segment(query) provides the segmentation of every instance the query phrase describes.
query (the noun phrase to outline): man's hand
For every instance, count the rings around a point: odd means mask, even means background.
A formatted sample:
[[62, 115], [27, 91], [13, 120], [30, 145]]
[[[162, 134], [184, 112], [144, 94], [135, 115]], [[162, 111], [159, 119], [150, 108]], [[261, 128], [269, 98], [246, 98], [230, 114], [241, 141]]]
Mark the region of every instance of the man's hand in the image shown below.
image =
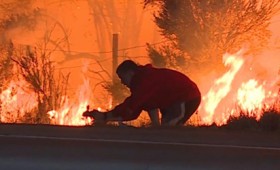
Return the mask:
[[101, 112], [97, 110], [88, 111], [88, 110], [84, 112], [83, 115], [85, 117], [90, 117], [94, 119], [94, 123], [102, 124], [106, 123], [106, 113]]
[[88, 111], [83, 112], [82, 116], [86, 117], [90, 117], [93, 118], [94, 116], [93, 117], [94, 113], [95, 110], [91, 111], [86, 110]]

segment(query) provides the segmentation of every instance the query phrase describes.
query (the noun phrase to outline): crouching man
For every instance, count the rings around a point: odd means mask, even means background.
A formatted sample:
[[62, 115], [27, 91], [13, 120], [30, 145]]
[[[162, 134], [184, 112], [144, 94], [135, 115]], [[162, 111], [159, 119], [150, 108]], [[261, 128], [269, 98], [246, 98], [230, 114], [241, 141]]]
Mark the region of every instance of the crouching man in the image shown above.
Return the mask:
[[[83, 116], [94, 118], [94, 121], [100, 123], [105, 123], [108, 121], [128, 121], [136, 119], [143, 110], [147, 111], [153, 125], [160, 125], [173, 126], [184, 125], [187, 120], [192, 116], [199, 107], [201, 100], [201, 94], [196, 84], [187, 76], [177, 71], [164, 68], [156, 68], [149, 64], [147, 65], [139, 65], [130, 60], [126, 60], [119, 65], [116, 72], [122, 83], [130, 89], [131, 95], [113, 109], [105, 112], [100, 112], [96, 110], [83, 112]], [[161, 120], [159, 120], [159, 112], [161, 115]]]

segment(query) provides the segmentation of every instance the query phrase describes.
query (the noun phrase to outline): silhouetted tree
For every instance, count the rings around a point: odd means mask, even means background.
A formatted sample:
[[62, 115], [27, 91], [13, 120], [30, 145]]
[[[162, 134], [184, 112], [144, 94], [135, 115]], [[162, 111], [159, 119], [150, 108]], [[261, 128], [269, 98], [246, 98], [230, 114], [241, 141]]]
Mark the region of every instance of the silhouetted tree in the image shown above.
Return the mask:
[[260, 51], [265, 46], [266, 46], [271, 35], [268, 27], [270, 23], [270, 20], [278, 9], [279, 0], [268, 0], [264, 1], [254, 0], [202, 0], [144, 0], [145, 7], [152, 6], [155, 11], [154, 16], [155, 22], [160, 29], [161, 34], [172, 42], [171, 50], [176, 49], [186, 53], [184, 55], [189, 57], [188, 62], [193, 66], [209, 71], [209, 68], [214, 69], [223, 68], [222, 61], [222, 55], [227, 52], [235, 52], [244, 46], [248, 49], [248, 53], [254, 54]]
[[12, 70], [13, 66], [13, 62], [11, 62], [11, 57], [13, 53], [14, 49], [13, 45], [12, 40], [9, 33], [11, 30], [19, 28], [28, 30], [32, 30], [36, 24], [37, 19], [40, 15], [40, 9], [33, 9], [31, 4], [35, 1], [33, 0], [27, 0], [23, 1], [11, 0], [12, 1], [5, 2], [1, 2], [0, 7], [1, 14], [0, 17], [0, 90], [7, 80], [11, 78], [13, 74]]
[[[60, 27], [65, 32], [60, 24], [53, 19], [53, 25], [49, 25], [41, 41], [42, 43], [33, 48], [29, 46], [26, 46], [22, 48], [18, 45], [13, 44], [13, 36], [10, 32], [18, 29], [32, 32], [40, 22], [44, 22], [51, 17], [46, 15], [42, 9], [36, 8], [33, 7], [34, 0], [26, 0], [22, 1], [13, 0], [9, 1], [1, 2], [0, 7], [1, 12], [0, 21], [0, 67], [0, 78], [1, 86], [11, 79], [23, 77], [30, 86], [31, 90], [37, 94], [38, 104], [36, 116], [37, 123], [48, 123], [47, 115], [47, 111], [59, 108], [63, 95], [66, 95], [66, 88], [68, 84], [68, 80], [69, 74], [65, 76], [59, 73], [55, 73], [54, 63], [50, 59], [53, 51], [60, 47], [60, 45], [68, 40], [66, 36], [58, 40], [53, 40], [51, 36], [56, 27]], [[14, 69], [15, 62], [18, 69]]]

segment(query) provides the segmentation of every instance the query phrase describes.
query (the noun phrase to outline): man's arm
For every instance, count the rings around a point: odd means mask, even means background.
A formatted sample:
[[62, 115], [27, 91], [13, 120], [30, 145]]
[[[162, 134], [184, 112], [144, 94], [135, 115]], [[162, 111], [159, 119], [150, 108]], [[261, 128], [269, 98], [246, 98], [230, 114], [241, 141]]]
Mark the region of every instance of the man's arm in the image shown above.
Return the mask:
[[135, 120], [140, 114], [142, 110], [137, 105], [137, 100], [132, 96], [130, 96], [124, 100], [124, 102], [118, 105], [112, 110], [105, 112], [101, 112], [97, 110], [89, 111], [88, 110], [82, 114], [86, 117], [90, 117], [94, 118], [95, 122], [101, 122], [105, 123], [108, 121], [126, 121]]
[[97, 110], [93, 110], [91, 111], [87, 111], [83, 113], [83, 116], [88, 117], [89, 117], [93, 118], [95, 122], [101, 123], [105, 123], [109, 121], [122, 121], [122, 117], [118, 116], [114, 116], [113, 113], [113, 111], [103, 112], [101, 112]]
[[107, 121], [123, 121], [122, 117], [120, 116], [114, 116], [113, 111], [110, 111], [102, 113], [104, 114], [104, 120]]

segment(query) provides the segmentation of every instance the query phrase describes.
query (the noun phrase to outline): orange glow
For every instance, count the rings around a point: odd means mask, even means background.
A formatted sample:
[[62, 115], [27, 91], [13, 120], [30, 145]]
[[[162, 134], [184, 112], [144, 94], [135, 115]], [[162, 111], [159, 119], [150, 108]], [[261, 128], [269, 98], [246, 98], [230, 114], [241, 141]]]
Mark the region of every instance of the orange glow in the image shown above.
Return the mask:
[[[258, 120], [261, 116], [263, 110], [273, 106], [279, 94], [278, 95], [279, 86], [277, 85], [278, 79], [276, 78], [272, 80], [257, 80], [257, 77], [253, 78], [245, 75], [244, 66], [246, 69], [246, 61], [243, 55], [243, 50], [241, 50], [235, 54], [224, 54], [224, 64], [228, 67], [228, 71], [223, 75], [215, 80], [208, 92], [203, 95], [203, 99], [198, 113], [201, 119], [201, 121], [197, 123], [209, 125], [215, 123], [218, 125], [222, 125], [226, 123], [230, 116], [239, 116], [240, 112], [248, 114], [248, 116], [254, 116]], [[92, 98], [97, 96], [92, 95], [90, 80], [84, 76], [83, 79], [83, 83], [76, 91], [75, 97], [63, 96], [61, 108], [47, 112], [51, 124], [62, 125], [73, 125], [78, 126], [91, 124], [92, 119], [83, 117], [82, 113], [88, 109], [87, 106], [90, 105], [94, 106]], [[1, 102], [1, 122], [15, 122], [26, 114], [36, 108], [37, 103], [35, 94], [30, 91], [25, 81], [11, 81], [5, 90], [4, 89], [0, 95]], [[103, 108], [99, 106], [95, 106], [96, 109], [100, 111], [109, 110], [112, 108], [112, 97], [109, 97]], [[86, 75], [88, 66], [88, 63], [84, 63], [83, 74]], [[249, 70], [254, 71], [250, 66]]]
[[[203, 99], [199, 110], [200, 122], [196, 122], [199, 124], [204, 124], [208, 125], [214, 123], [218, 125], [222, 125], [226, 123], [230, 116], [239, 116], [240, 112], [245, 113], [256, 118], [258, 120], [261, 116], [263, 109], [267, 109], [273, 106], [276, 100], [279, 96], [279, 75], [267, 76], [260, 68], [251, 66], [244, 56], [244, 51], [240, 50], [235, 54], [225, 54], [223, 57], [225, 66], [228, 66], [228, 71], [222, 76], [217, 78], [206, 93], [203, 93]], [[83, 126], [91, 123], [92, 119], [83, 117], [82, 113], [87, 110], [87, 105], [93, 105], [92, 97], [100, 97], [98, 96], [93, 96], [92, 93], [93, 88], [88, 77], [86, 76], [90, 67], [88, 62], [84, 62], [81, 73], [83, 82], [76, 90], [76, 94], [72, 96], [63, 96], [62, 99], [61, 107], [56, 110], [51, 110], [46, 113], [48, 116], [51, 124]], [[28, 87], [25, 81], [17, 81], [12, 80], [0, 95], [1, 103], [1, 122], [18, 122], [23, 119], [26, 113], [31, 113], [33, 109], [36, 109], [37, 103], [37, 97]], [[112, 98], [110, 95], [106, 101], [105, 107], [95, 106], [100, 112], [112, 108]], [[261, 72], [261, 74], [256, 73]]]

